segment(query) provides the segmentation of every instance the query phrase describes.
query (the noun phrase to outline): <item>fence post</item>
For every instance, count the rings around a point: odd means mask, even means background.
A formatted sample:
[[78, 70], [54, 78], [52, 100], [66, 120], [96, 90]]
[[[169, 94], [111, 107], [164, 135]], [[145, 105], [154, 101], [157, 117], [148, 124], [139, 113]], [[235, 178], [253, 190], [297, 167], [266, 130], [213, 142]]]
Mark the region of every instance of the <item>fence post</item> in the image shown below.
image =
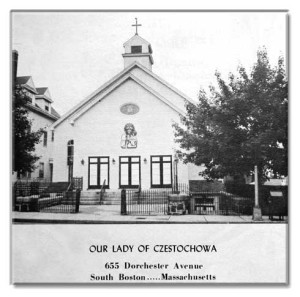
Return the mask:
[[79, 211], [80, 200], [80, 196], [81, 192], [80, 189], [76, 189], [76, 200], [75, 213], [78, 213]]
[[12, 188], [12, 210], [15, 211], [16, 209], [16, 200], [17, 192], [16, 194], [17, 189], [17, 185], [15, 184], [18, 182], [14, 182]]
[[127, 190], [123, 189], [121, 191], [121, 215], [125, 215], [127, 214], [126, 207], [126, 191]]

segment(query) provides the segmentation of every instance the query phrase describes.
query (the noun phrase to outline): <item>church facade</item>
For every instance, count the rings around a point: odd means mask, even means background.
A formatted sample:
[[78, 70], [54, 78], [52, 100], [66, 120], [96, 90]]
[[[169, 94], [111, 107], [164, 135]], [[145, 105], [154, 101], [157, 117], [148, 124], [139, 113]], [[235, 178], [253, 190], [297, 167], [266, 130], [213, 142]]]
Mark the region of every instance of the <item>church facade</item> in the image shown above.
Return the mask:
[[51, 128], [56, 137], [53, 150], [53, 181], [62, 181], [69, 180], [73, 177], [83, 177], [83, 190], [92, 190], [99, 189], [105, 184], [105, 189], [116, 190], [123, 188], [137, 188], [141, 186], [142, 189], [159, 188], [168, 188], [173, 186], [175, 182], [186, 183], [192, 179], [200, 179], [198, 172], [202, 169], [191, 164], [183, 164], [176, 152], [179, 148], [175, 141], [173, 123], [180, 122], [180, 116], [185, 115], [185, 102], [192, 100], [152, 72], [153, 61], [151, 44], [136, 34], [124, 44], [124, 69], [118, 74], [82, 101], [53, 124]]

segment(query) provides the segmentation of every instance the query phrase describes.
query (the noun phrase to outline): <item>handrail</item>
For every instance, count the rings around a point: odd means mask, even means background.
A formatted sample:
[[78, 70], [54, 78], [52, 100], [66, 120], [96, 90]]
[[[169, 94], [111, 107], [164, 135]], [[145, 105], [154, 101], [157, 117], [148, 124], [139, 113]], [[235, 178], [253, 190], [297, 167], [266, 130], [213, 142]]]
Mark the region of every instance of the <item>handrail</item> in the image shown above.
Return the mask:
[[69, 191], [73, 183], [72, 180], [71, 180], [66, 191], [67, 193]]
[[100, 190], [100, 204], [101, 204], [103, 196], [105, 192], [106, 178], [103, 182], [103, 183]]
[[142, 192], [141, 191], [141, 185], [139, 185], [137, 192], [138, 193]]

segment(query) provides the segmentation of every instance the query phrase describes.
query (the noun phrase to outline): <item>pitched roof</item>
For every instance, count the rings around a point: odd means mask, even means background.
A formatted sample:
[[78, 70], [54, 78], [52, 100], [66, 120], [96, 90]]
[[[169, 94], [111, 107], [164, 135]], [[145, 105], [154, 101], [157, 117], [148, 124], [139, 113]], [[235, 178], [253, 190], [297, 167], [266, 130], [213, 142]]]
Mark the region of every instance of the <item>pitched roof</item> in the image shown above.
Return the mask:
[[135, 62], [129, 66], [122, 71], [95, 91], [80, 102], [68, 112], [65, 114], [57, 121], [53, 125], [53, 129], [65, 120], [74, 114], [82, 110], [86, 110], [90, 108], [85, 108], [89, 103], [93, 101], [93, 98], [100, 93], [103, 92], [104, 96], [106, 91], [110, 92], [109, 88], [113, 89], [114, 84], [118, 85], [118, 80], [124, 78], [124, 81], [130, 77], [149, 91], [151, 92], [157, 97], [162, 100], [169, 105], [178, 112], [179, 111], [171, 102], [159, 95], [152, 89], [150, 87], [143, 83], [131, 74], [126, 77], [124, 76], [129, 73], [133, 68], [137, 67], [144, 71], [170, 89], [181, 97], [185, 100], [195, 104], [193, 100], [159, 77], [138, 62]]
[[133, 42], [131, 41], [135, 41], [137, 40], [145, 43], [149, 45], [151, 44], [146, 40], [140, 36], [136, 34], [133, 36], [122, 45], [124, 46], [128, 45], [126, 44]]
[[44, 92], [46, 92], [48, 88], [46, 87], [39, 87], [41, 88], [36, 88], [37, 91], [39, 95], [42, 95], [46, 93]]
[[49, 88], [47, 87], [38, 87], [40, 88], [36, 88], [36, 89], [38, 93], [36, 96], [36, 99], [42, 99], [46, 100], [51, 103], [54, 101], [51, 98], [50, 91], [49, 93]]
[[16, 84], [23, 86], [23, 87], [32, 92], [35, 94], [37, 94], [37, 90], [36, 89], [33, 81], [31, 76], [21, 76], [16, 78]]
[[[50, 114], [58, 118], [60, 118], [60, 116], [58, 112], [51, 106], [51, 112]], [[48, 112], [44, 110], [36, 103], [35, 106], [37, 108], [44, 112], [44, 113], [49, 114]]]
[[16, 83], [21, 85], [25, 84], [30, 80], [31, 76], [21, 76], [16, 78]]
[[58, 112], [51, 106], [51, 114], [58, 118], [60, 118], [60, 116]]

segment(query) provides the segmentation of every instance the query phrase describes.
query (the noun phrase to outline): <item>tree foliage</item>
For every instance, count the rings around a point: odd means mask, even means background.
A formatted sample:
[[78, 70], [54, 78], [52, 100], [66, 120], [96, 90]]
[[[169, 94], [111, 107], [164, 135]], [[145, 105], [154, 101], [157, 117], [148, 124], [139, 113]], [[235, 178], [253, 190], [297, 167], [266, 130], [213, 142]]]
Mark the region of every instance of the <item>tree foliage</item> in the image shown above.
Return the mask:
[[288, 141], [288, 85], [283, 58], [279, 57], [277, 66], [272, 68], [270, 65], [266, 50], [264, 49], [257, 52], [257, 60], [249, 75], [241, 65], [238, 69], [237, 75], [230, 74], [228, 82], [222, 79], [220, 73], [216, 73], [218, 88], [211, 86], [209, 95], [202, 89], [199, 93], [199, 102], [196, 106], [191, 103], [186, 104], [187, 115], [181, 119], [181, 124], [174, 124], [176, 140], [180, 145], [184, 161], [198, 165], [205, 164], [206, 170], [201, 174], [208, 178], [219, 178], [227, 175], [236, 176], [250, 175], [255, 165], [258, 166], [263, 177], [267, 177], [269, 171], [277, 175], [287, 175]]
[[29, 101], [29, 99], [24, 91], [20, 86], [16, 86], [13, 90], [13, 105], [12, 109], [13, 123], [13, 170], [21, 174], [27, 172], [32, 172], [35, 168], [34, 164], [40, 158], [34, 154], [35, 149], [35, 145], [39, 143], [41, 135], [43, 131], [42, 129], [35, 131], [31, 131], [32, 121], [28, 117], [28, 111], [26, 107]]

